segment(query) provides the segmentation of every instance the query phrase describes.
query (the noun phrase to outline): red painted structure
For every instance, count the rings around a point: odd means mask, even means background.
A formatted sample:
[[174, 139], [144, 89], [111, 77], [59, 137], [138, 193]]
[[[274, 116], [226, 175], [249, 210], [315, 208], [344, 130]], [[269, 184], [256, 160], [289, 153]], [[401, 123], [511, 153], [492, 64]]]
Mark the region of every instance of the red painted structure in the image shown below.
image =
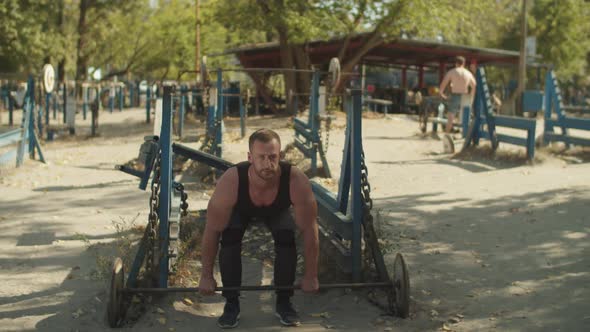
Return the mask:
[[[420, 73], [419, 80], [421, 87], [424, 82], [423, 75], [425, 70], [438, 70], [440, 81], [447, 69], [453, 65], [455, 56], [461, 55], [465, 57], [470, 68], [475, 65], [518, 65], [519, 53], [515, 51], [474, 47], [436, 42], [411, 39], [396, 39], [376, 46], [364, 55], [360, 63], [368, 65], [383, 66], [402, 69], [402, 83], [406, 81], [406, 70], [416, 70]], [[244, 68], [281, 68], [279, 42], [269, 43], [243, 46], [238, 48], [228, 50], [223, 54], [235, 54]], [[307, 43], [306, 48], [312, 64], [320, 68], [327, 67], [331, 58], [336, 56], [345, 40], [341, 38], [328, 40], [318, 40]], [[363, 39], [369, 34], [359, 34], [350, 41], [346, 55], [352, 54], [363, 45]]]

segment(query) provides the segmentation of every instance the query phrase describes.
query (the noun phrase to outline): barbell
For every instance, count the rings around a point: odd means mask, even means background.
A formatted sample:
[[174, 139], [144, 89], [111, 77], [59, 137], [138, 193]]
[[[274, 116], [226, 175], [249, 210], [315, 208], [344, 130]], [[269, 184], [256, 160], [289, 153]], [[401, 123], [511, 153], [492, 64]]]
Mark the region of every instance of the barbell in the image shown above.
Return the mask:
[[[387, 299], [387, 308], [390, 314], [405, 318], [409, 317], [410, 290], [409, 277], [407, 267], [402, 255], [398, 253], [395, 258], [393, 265], [393, 272], [389, 280], [380, 282], [321, 284], [318, 290], [339, 289], [353, 289], [380, 288], [385, 290]], [[124, 288], [124, 268], [121, 258], [116, 258], [113, 264], [112, 271], [109, 297], [107, 305], [107, 316], [110, 327], [114, 328], [119, 326], [123, 320], [126, 312], [129, 301], [127, 301], [128, 297], [133, 294], [143, 294], [194, 293], [199, 292], [199, 288], [193, 287], [179, 288], [181, 287], [159, 288]], [[264, 291], [287, 290], [301, 290], [301, 285], [286, 286], [266, 285], [255, 286], [248, 285], [237, 287], [216, 287], [214, 291]]]

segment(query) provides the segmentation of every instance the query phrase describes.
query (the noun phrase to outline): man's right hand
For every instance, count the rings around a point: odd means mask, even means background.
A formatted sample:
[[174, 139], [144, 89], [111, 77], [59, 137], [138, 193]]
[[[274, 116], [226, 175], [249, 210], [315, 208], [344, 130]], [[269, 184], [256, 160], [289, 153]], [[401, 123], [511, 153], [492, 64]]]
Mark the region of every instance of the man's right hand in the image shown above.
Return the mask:
[[213, 295], [215, 292], [215, 288], [217, 287], [217, 283], [216, 282], [212, 275], [201, 275], [201, 278], [198, 286], [199, 290], [202, 295]]

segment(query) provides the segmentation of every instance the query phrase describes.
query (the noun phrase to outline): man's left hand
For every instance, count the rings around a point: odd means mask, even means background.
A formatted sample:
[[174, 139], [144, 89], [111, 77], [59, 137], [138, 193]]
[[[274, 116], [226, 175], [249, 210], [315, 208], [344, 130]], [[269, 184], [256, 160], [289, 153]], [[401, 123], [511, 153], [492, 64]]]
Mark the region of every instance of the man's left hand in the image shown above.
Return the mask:
[[317, 276], [304, 276], [301, 283], [301, 290], [306, 293], [314, 293], [318, 292], [319, 288], [319, 282], [317, 278]]

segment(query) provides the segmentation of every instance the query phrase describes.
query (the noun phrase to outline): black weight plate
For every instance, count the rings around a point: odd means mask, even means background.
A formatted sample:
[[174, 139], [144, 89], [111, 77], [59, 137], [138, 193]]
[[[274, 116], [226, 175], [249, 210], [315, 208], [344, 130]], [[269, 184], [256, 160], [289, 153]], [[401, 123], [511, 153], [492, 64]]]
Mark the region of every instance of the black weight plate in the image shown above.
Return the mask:
[[409, 316], [410, 298], [410, 284], [408, 271], [407, 266], [404, 260], [402, 255], [398, 253], [395, 259], [393, 269], [393, 277], [391, 278], [393, 286], [395, 302], [395, 314], [402, 318], [406, 318]]
[[109, 299], [107, 306], [107, 315], [109, 326], [113, 328], [117, 327], [122, 320], [125, 312], [124, 309], [123, 293], [124, 283], [124, 267], [121, 258], [116, 258], [113, 264], [112, 270]]

